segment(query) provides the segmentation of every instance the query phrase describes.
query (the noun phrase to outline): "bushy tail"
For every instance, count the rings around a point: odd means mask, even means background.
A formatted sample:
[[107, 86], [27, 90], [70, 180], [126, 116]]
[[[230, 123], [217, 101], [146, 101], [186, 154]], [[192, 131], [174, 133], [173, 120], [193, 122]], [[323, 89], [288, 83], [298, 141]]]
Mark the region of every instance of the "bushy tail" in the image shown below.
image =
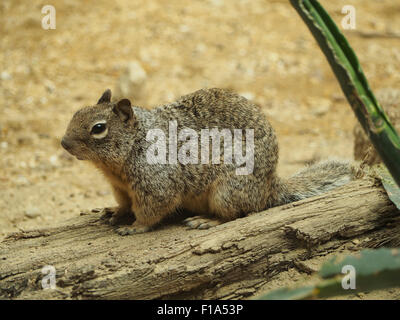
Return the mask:
[[321, 194], [348, 183], [352, 180], [354, 180], [357, 174], [357, 168], [349, 162], [336, 160], [329, 160], [321, 162], [309, 166], [291, 177], [284, 182], [284, 189], [282, 203], [287, 203], [303, 199]]

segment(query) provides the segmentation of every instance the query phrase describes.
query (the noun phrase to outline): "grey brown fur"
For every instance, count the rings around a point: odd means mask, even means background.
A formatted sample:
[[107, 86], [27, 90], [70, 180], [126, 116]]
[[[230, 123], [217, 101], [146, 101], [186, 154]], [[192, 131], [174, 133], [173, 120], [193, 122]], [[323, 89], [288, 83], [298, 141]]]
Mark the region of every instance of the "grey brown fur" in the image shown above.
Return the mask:
[[[89, 160], [102, 171], [113, 187], [115, 197], [119, 206], [112, 218], [112, 223], [117, 223], [122, 216], [134, 214], [136, 220], [132, 226], [118, 229], [120, 234], [127, 234], [145, 232], [178, 210], [187, 210], [199, 215], [214, 218], [213, 220], [199, 217], [187, 219], [188, 226], [195, 228], [206, 228], [254, 212], [326, 192], [353, 179], [355, 171], [352, 165], [341, 161], [330, 161], [316, 164], [285, 180], [278, 177], [276, 171], [278, 159], [278, 144], [273, 128], [258, 107], [247, 99], [229, 91], [221, 89], [203, 89], [184, 96], [174, 103], [161, 106], [149, 111], [139, 107], [131, 107], [129, 100], [124, 99], [116, 103], [110, 101], [112, 93], [108, 90], [104, 93], [97, 105], [83, 108], [74, 115], [61, 144], [72, 154], [83, 160]], [[236, 175], [234, 164], [189, 164], [148, 164], [146, 157], [146, 152], [151, 143], [145, 140], [148, 130], [158, 128], [168, 133], [169, 121], [177, 120], [178, 130], [187, 127], [199, 132], [204, 128], [235, 129], [254, 129], [254, 168], [251, 175]], [[108, 134], [100, 139], [94, 139], [90, 132], [93, 125], [100, 121], [107, 121]]]

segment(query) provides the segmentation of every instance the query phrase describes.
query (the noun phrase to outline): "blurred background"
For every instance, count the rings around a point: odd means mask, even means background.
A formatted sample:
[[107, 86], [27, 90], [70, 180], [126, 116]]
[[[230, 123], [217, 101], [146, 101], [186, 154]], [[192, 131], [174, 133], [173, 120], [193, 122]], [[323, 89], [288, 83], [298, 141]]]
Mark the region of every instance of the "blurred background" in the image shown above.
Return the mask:
[[[180, 96], [204, 87], [230, 88], [259, 104], [276, 130], [280, 146], [280, 172], [283, 177], [292, 174], [312, 160], [330, 157], [353, 158], [353, 127], [356, 121], [325, 58], [303, 22], [287, 1], [249, 0], [148, 0], [85, 1], [73, 0], [32, 1], [24, 0], [1, 0], [0, 8], [0, 238], [8, 232], [44, 227], [77, 215], [84, 210], [115, 205], [110, 189], [99, 172], [87, 164], [71, 157], [60, 147], [60, 140], [73, 113], [82, 106], [94, 104], [106, 88], [113, 89], [114, 95], [131, 98], [135, 104], [148, 108], [173, 101]], [[358, 56], [373, 90], [385, 87], [400, 87], [400, 2], [391, 0], [321, 0], [322, 4], [340, 26], [344, 16], [341, 12], [343, 5], [353, 5], [356, 10], [356, 30], [343, 30]], [[56, 8], [56, 30], [42, 29], [42, 7], [49, 4]]]

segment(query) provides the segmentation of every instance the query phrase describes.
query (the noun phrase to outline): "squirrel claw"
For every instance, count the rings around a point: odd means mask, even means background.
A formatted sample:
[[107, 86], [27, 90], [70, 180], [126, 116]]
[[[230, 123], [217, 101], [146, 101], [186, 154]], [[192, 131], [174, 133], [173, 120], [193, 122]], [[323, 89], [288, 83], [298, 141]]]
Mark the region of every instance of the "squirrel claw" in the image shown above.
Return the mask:
[[116, 230], [117, 233], [122, 236], [129, 235], [137, 234], [142, 233], [148, 232], [150, 229], [149, 227], [141, 225], [135, 225], [135, 222], [132, 226], [128, 227], [121, 227]]
[[115, 208], [104, 208], [99, 211], [100, 216], [100, 220], [106, 220], [110, 219], [115, 211]]
[[191, 229], [202, 229], [200, 230], [208, 229], [210, 228], [218, 225], [222, 223], [218, 220], [211, 219], [205, 218], [200, 217], [202, 216], [195, 216], [185, 219], [184, 221], [187, 227], [189, 227]]
[[106, 207], [108, 208], [104, 208], [99, 211], [100, 217], [99, 219], [105, 223], [113, 226], [120, 225], [132, 224], [134, 221], [135, 217], [128, 211], [123, 211], [119, 208], [117, 207]]

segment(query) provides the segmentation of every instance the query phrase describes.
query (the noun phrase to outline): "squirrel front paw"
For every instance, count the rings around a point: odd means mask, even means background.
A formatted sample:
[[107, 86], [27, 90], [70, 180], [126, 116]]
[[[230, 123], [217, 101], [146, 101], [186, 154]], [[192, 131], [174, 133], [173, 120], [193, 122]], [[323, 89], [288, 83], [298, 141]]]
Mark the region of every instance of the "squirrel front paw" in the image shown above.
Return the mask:
[[195, 217], [191, 217], [184, 220], [185, 225], [191, 229], [208, 229], [212, 227], [216, 226], [222, 223], [221, 221], [214, 219], [205, 218], [200, 216], [193, 216]]
[[132, 212], [128, 209], [128, 210], [123, 208], [117, 207], [113, 207], [109, 208], [105, 208], [101, 210], [100, 215], [101, 213], [100, 220], [103, 220], [107, 223], [114, 226], [116, 225], [120, 225], [125, 224], [123, 225], [131, 224], [133, 223], [135, 218]]
[[117, 207], [105, 207], [107, 208], [98, 209], [94, 209], [91, 211], [95, 212], [99, 212], [100, 217], [98, 218], [101, 220], [108, 222], [114, 213], [117, 209]]
[[136, 222], [134, 222], [131, 226], [127, 227], [121, 227], [116, 230], [116, 231], [118, 234], [123, 236], [128, 235], [143, 233], [150, 231], [150, 227], [142, 225]]

